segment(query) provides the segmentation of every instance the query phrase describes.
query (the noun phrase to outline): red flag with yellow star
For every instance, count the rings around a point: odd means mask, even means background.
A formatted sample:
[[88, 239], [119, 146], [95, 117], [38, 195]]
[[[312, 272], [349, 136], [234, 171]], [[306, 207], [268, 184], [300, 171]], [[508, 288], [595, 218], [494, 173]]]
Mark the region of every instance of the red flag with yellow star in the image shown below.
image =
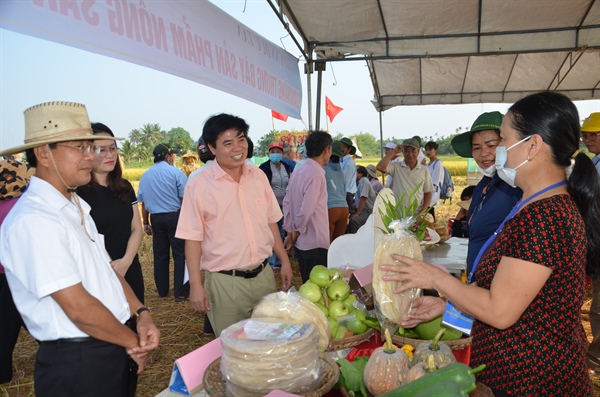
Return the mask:
[[342, 108], [337, 106], [332, 103], [330, 99], [326, 96], [325, 95], [326, 103], [326, 114], [329, 118], [329, 121], [332, 122], [335, 117], [344, 109]]

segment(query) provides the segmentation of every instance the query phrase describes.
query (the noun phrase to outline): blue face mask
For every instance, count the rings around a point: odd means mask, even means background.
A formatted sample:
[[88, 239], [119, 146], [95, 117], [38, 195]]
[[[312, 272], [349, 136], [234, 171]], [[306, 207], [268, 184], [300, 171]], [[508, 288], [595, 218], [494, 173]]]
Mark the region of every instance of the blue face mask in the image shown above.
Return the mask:
[[500, 178], [513, 188], [516, 187], [515, 182], [516, 174], [516, 170], [529, 161], [528, 158], [524, 161], [515, 168], [506, 168], [504, 167], [507, 160], [507, 151], [531, 138], [531, 136], [529, 136], [507, 148], [504, 146], [497, 146], [496, 149], [495, 167]]
[[279, 163], [280, 162], [282, 158], [282, 154], [280, 153], [270, 153], [269, 157], [271, 162], [272, 162], [275, 164]]

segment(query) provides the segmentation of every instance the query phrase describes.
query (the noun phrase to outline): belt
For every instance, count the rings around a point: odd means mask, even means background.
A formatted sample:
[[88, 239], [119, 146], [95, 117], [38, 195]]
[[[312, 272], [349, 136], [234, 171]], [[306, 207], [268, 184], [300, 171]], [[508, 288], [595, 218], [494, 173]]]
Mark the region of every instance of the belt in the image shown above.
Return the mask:
[[42, 341], [39, 343], [46, 344], [57, 344], [59, 345], [65, 343], [83, 343], [87, 342], [96, 341], [97, 340], [91, 337], [76, 337], [74, 338], [66, 338], [54, 340], [46, 341]]
[[267, 265], [266, 259], [264, 262], [255, 268], [251, 270], [243, 271], [245, 270], [223, 270], [218, 272], [218, 273], [228, 275], [240, 277], [248, 279], [254, 278], [258, 276]]

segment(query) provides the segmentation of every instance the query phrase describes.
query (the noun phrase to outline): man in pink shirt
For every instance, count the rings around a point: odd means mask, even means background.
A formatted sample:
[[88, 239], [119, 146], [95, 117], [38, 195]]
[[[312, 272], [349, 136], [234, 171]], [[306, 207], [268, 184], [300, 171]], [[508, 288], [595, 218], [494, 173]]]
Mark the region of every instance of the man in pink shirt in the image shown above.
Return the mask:
[[308, 158], [302, 166], [295, 169], [289, 180], [286, 195], [283, 201], [284, 223], [284, 228], [288, 233], [285, 242], [285, 248], [289, 251], [295, 247], [300, 267], [303, 282], [307, 281], [313, 267], [319, 264], [327, 266], [327, 252], [330, 243], [327, 198], [327, 186], [323, 166], [327, 165], [332, 152], [332, 138], [328, 133], [321, 131], [309, 132], [305, 141], [305, 145]]
[[177, 230], [176, 237], [185, 240], [185, 254], [190, 280], [190, 304], [194, 310], [207, 314], [217, 336], [227, 327], [250, 316], [253, 308], [264, 295], [277, 291], [273, 271], [266, 261], [273, 251], [282, 259], [281, 273], [282, 289], [287, 290], [291, 286], [292, 271], [288, 256], [283, 247], [277, 223], [283, 215], [265, 174], [257, 167], [245, 164], [248, 148], [247, 136], [249, 127], [242, 118], [226, 114], [219, 114], [208, 119], [203, 128], [202, 138], [210, 150], [216, 157], [212, 166], [190, 180], [186, 186]]

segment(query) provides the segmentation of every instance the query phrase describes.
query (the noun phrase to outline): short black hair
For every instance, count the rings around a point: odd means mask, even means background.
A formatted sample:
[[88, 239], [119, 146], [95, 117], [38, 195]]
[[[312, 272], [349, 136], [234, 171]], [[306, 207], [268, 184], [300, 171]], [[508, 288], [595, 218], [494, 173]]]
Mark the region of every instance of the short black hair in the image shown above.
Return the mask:
[[249, 126], [243, 118], [228, 114], [222, 113], [210, 117], [205, 121], [203, 129], [202, 138], [206, 144], [216, 148], [216, 143], [220, 135], [222, 135], [226, 130], [232, 129], [236, 130], [244, 134], [244, 136], [248, 137]]
[[[34, 148], [28, 148], [30, 149], [26, 149], [25, 154], [26, 160], [30, 166], [34, 168], [37, 167], [37, 158], [34, 152]], [[56, 143], [50, 143], [52, 144], [48, 144], [48, 145], [50, 149], [54, 149], [57, 147]]]
[[197, 147], [197, 152], [200, 160], [205, 164], [209, 161], [214, 160], [215, 156], [210, 150], [207, 146], [201, 136], [198, 140]]
[[306, 136], [305, 144], [307, 156], [309, 158], [315, 158], [321, 155], [326, 148], [332, 146], [333, 140], [330, 134], [324, 131], [309, 131], [307, 138]]
[[247, 143], [248, 145], [247, 158], [249, 159], [253, 157], [254, 147], [254, 146], [253, 142], [249, 136], [246, 136]]
[[470, 185], [463, 189], [463, 190], [461, 193], [460, 197], [462, 201], [468, 200], [468, 199], [472, 198], [474, 191], [475, 187], [474, 185]]
[[436, 142], [432, 141], [430, 141], [425, 144], [425, 149], [431, 149], [438, 150], [439, 146]]
[[361, 165], [357, 165], [356, 170], [356, 172], [362, 174], [364, 178], [365, 177], [369, 175], [365, 167]]

